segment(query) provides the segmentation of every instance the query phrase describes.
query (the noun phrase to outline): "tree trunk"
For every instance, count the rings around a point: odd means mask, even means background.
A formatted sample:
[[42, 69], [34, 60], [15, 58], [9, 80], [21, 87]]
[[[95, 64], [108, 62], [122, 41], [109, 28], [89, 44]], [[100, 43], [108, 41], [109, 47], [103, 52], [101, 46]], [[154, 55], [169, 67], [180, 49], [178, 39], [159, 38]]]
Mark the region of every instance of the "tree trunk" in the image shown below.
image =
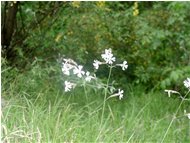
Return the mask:
[[14, 56], [14, 51], [10, 46], [12, 38], [12, 34], [13, 35], [16, 23], [16, 16], [18, 9], [18, 2], [15, 3], [11, 2], [5, 2], [4, 4], [4, 8], [2, 14], [2, 24], [1, 39], [1, 43], [3, 50], [4, 54], [3, 54], [8, 60], [14, 57], [11, 56]]

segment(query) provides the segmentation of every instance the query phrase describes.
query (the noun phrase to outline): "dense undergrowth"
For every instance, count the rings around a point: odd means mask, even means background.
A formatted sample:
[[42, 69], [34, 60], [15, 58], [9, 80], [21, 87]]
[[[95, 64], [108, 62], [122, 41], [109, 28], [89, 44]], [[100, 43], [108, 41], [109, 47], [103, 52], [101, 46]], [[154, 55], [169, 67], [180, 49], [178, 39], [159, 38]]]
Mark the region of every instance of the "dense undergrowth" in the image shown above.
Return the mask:
[[[88, 90], [88, 98], [85, 97], [84, 92], [82, 88], [76, 88], [73, 92], [65, 93], [64, 91], [62, 74], [59, 74], [59, 70], [52, 66], [47, 66], [43, 67], [36, 63], [32, 69], [23, 73], [19, 73], [14, 69], [7, 68], [2, 69], [2, 98], [5, 100], [2, 109], [2, 115], [1, 119], [2, 125], [2, 136], [1, 140], [4, 142], [90, 142], [101, 142], [99, 141], [108, 142], [161, 142], [165, 132], [181, 100], [176, 97], [169, 98], [163, 91], [149, 91], [147, 94], [142, 86], [134, 86], [130, 84], [126, 84], [125, 87], [126, 92], [122, 101], [115, 98], [106, 101], [105, 112], [102, 126], [100, 126], [102, 105], [103, 101], [103, 95], [100, 91]], [[184, 117], [184, 109], [189, 110], [189, 103], [185, 102], [182, 106], [177, 116], [166, 137], [165, 142], [188, 142], [190, 139], [189, 121], [185, 115]]]
[[[190, 2], [184, 2], [110, 2], [106, 1], [96, 2], [55, 2], [19, 2], [19, 12], [17, 13], [16, 26], [9, 49], [2, 46], [3, 54], [8, 60], [10, 64], [22, 70], [31, 65], [36, 59], [44, 62], [53, 61], [63, 56], [70, 58], [84, 65], [89, 66], [104, 49], [111, 48], [120, 61], [126, 60], [130, 66], [126, 72], [118, 71], [115, 74], [115, 78], [125, 80], [126, 76], [128, 81], [145, 85], [148, 90], [153, 88], [162, 89], [169, 88], [172, 86], [179, 87], [178, 83], [182, 82], [187, 77], [189, 77], [190, 69], [190, 32], [190, 13]], [[2, 13], [6, 13], [11, 6], [16, 4], [11, 2], [2, 2]]]

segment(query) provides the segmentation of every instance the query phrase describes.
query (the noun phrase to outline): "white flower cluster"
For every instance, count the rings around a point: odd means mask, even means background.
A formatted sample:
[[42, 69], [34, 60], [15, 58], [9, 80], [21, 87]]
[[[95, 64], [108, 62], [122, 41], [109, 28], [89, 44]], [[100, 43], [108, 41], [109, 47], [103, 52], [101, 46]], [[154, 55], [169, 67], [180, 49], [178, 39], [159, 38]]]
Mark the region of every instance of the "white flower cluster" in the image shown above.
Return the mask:
[[[112, 65], [114, 61], [115, 63], [116, 59], [113, 55], [112, 52], [112, 50], [110, 49], [105, 49], [105, 53], [101, 54], [101, 56], [104, 61], [105, 62], [101, 62], [97, 60], [94, 60], [94, 61], [93, 65], [95, 69], [98, 69], [100, 65], [105, 64]], [[116, 64], [116, 66], [120, 66], [122, 69], [123, 70], [127, 69], [128, 68], [127, 61], [123, 61], [123, 63], [121, 64]]]
[[95, 69], [98, 69], [99, 67], [99, 65], [103, 64], [103, 63], [97, 60], [94, 60], [94, 61], [93, 65]]
[[65, 82], [65, 92], [68, 92], [69, 91], [76, 86], [76, 84], [66, 81]]
[[[89, 82], [93, 79], [95, 79], [95, 76], [91, 76], [89, 71], [85, 72], [84, 70], [83, 72], [83, 66], [81, 65], [79, 65], [71, 59], [64, 59], [64, 62], [62, 64], [62, 70], [63, 74], [68, 75], [68, 76], [72, 74], [70, 73], [72, 73], [78, 77], [79, 78], [84, 78], [85, 80], [85, 81]], [[65, 92], [68, 92], [69, 91], [76, 86], [76, 84], [68, 81], [65, 81]]]
[[[96, 75], [94, 73], [93, 77], [92, 74], [88, 71], [85, 72], [82, 65], [78, 65], [76, 62], [71, 59], [63, 59], [64, 62], [62, 64], [62, 70], [63, 74], [69, 76], [72, 74], [78, 76], [76, 77], [84, 80], [82, 81], [89, 82], [93, 79], [96, 79]], [[107, 64], [110, 68], [117, 66], [119, 66], [124, 70], [128, 68], [127, 61], [123, 61], [123, 63], [119, 64], [117, 64], [113, 65], [113, 64], [116, 60], [117, 59], [113, 56], [112, 51], [111, 49], [105, 49], [105, 51], [101, 56], [104, 61], [103, 62], [96, 60], [95, 59], [93, 65], [96, 70], [100, 68], [98, 67], [103, 64]], [[75, 88], [75, 87], [77, 84], [77, 80], [71, 82], [66, 80], [64, 83], [65, 87], [65, 92], [67, 92], [71, 91], [71, 89]], [[123, 97], [124, 90], [118, 89], [118, 93], [112, 94], [113, 93], [110, 89], [110, 91], [112, 95], [109, 97], [107, 98], [115, 97], [119, 97], [120, 101]], [[104, 88], [107, 86], [103, 84], [98, 84], [97, 86], [98, 90], [100, 86], [105, 86], [100, 88]], [[109, 88], [111, 88], [110, 86]], [[108, 89], [108, 86], [107, 87]]]
[[100, 56], [105, 60], [105, 62], [108, 64], [113, 64], [113, 63], [116, 59], [117, 58], [113, 57], [112, 50], [110, 49], [105, 49], [105, 53]]
[[190, 90], [190, 78], [187, 78], [184, 82], [184, 86]]
[[[95, 59], [93, 65], [96, 70], [100, 68], [98, 67], [103, 64], [111, 65], [112, 67], [119, 66], [123, 69], [121, 70], [126, 70], [128, 67], [127, 61], [123, 61], [123, 63], [121, 64], [117, 64], [113, 65], [113, 64], [116, 60], [116, 59], [113, 54], [111, 49], [105, 49], [104, 53], [102, 54], [101, 55], [102, 59], [104, 60], [103, 62], [96, 60]], [[118, 96], [120, 100], [124, 97], [123, 96], [124, 91], [120, 89], [118, 89], [118, 93], [116, 93], [110, 96], [109, 98]]]
[[121, 64], [117, 64], [117, 65], [122, 67], [122, 70], [124, 70], [128, 68], [127, 61], [123, 61], [123, 63]]

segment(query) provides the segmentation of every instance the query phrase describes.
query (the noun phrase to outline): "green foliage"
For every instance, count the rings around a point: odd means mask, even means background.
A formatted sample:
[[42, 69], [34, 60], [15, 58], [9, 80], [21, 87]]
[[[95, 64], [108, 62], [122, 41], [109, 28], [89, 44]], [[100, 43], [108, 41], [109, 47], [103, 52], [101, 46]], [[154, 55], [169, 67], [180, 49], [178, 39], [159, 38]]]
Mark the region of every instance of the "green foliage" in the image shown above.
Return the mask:
[[163, 77], [167, 77], [161, 81], [160, 86], [163, 90], [164, 89], [174, 86], [173, 87], [182, 87], [181, 84], [182, 86], [182, 82], [186, 79], [187, 76], [188, 78], [190, 71], [190, 66], [185, 67], [184, 69], [184, 67], [174, 70], [170, 69], [166, 70], [164, 70]]
[[[13, 42], [18, 55], [14, 63], [19, 67], [30, 66], [35, 59], [41, 59], [43, 64], [51, 62], [55, 63], [60, 56], [71, 58], [86, 66], [91, 67], [94, 59], [106, 48], [112, 48], [114, 52], [118, 55], [121, 60], [127, 59], [129, 66], [129, 70], [126, 72], [116, 72], [114, 78], [124, 80], [128, 79], [128, 82], [133, 82], [137, 84], [143, 84], [150, 88], [155, 86], [164, 88], [165, 87], [178, 79], [182, 80], [185, 76], [189, 76], [189, 73], [183, 70], [187, 69], [190, 65], [190, 24], [190, 13], [189, 15], [190, 6], [190, 2], [104, 2], [21, 2], [21, 8], [20, 15], [18, 15], [18, 29], [22, 29], [14, 36]], [[171, 80], [167, 80], [168, 76], [168, 72], [177, 71], [182, 70], [183, 76], [178, 76]], [[21, 37], [25, 37], [21, 44], [17, 44]], [[103, 71], [101, 75], [105, 75]]]
[[[126, 142], [129, 140], [132, 142], [152, 142], [161, 141], [167, 127], [172, 118], [175, 111], [180, 101], [179, 99], [173, 99], [159, 93], [151, 93], [145, 94], [141, 87], [126, 87], [128, 94], [127, 100], [120, 101], [112, 99], [107, 102], [105, 109], [104, 122], [103, 126], [100, 126], [101, 107], [99, 106], [103, 98], [96, 93], [89, 91], [88, 102], [85, 98], [83, 92], [79, 89], [71, 94], [65, 94], [59, 90], [58, 84], [55, 85], [55, 80], [43, 82], [49, 78], [48, 73], [46, 69], [35, 66], [32, 71], [21, 74], [17, 77], [17, 82], [10, 83], [12, 88], [2, 91], [3, 98], [5, 98], [6, 103], [2, 110], [2, 116], [1, 120], [2, 130], [2, 136], [1, 140], [4, 142], [63, 142], [67, 141], [80, 142], [111, 142], [114, 140], [117, 142]], [[165, 141], [168, 142], [189, 142], [189, 129], [188, 127], [189, 121], [187, 117], [183, 116], [183, 109], [189, 110], [188, 106], [184, 106], [180, 111], [175, 121], [169, 132]]]

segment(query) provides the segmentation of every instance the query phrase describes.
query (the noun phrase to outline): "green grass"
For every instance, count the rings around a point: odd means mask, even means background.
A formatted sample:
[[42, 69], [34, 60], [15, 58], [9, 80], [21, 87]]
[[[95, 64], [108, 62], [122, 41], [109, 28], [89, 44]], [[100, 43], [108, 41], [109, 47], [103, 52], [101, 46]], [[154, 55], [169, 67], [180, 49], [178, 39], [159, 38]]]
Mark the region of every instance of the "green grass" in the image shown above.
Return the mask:
[[[100, 126], [103, 100], [104, 96], [100, 91], [87, 91], [88, 99], [86, 99], [83, 89], [78, 88], [73, 92], [65, 94], [63, 90], [62, 80], [60, 76], [49, 76], [52, 71], [41, 70], [37, 67], [28, 72], [19, 75], [8, 83], [6, 82], [6, 78], [2, 79], [3, 86], [2, 95], [6, 102], [5, 106], [2, 109], [1, 121], [2, 125], [2, 134], [1, 141], [9, 143], [26, 143], [30, 142], [35, 143], [44, 143], [49, 142], [53, 143], [74, 142], [161, 142], [164, 135], [173, 116], [181, 101], [177, 98], [168, 98], [163, 91], [145, 93], [141, 86], [135, 87], [127, 86], [125, 98], [121, 101], [115, 98], [110, 99], [106, 102], [104, 118], [102, 127]], [[181, 142], [185, 143], [190, 141], [190, 121], [184, 116], [183, 109], [190, 109], [186, 101], [181, 108], [168, 133], [164, 142]]]

